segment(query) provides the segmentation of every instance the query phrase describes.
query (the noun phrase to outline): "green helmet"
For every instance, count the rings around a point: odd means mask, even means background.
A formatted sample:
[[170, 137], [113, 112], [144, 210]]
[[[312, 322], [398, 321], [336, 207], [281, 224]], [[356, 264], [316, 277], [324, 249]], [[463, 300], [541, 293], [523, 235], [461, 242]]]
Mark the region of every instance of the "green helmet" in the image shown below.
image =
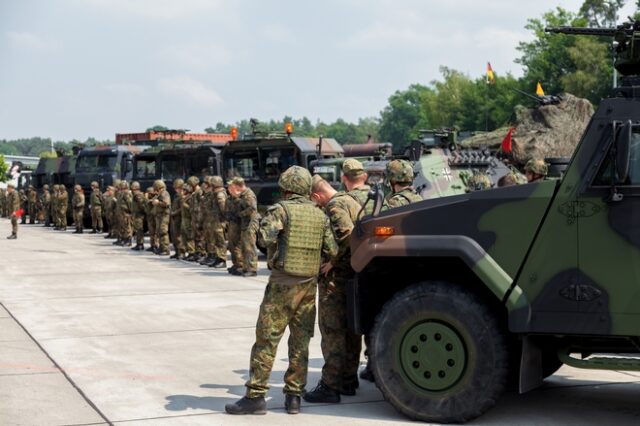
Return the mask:
[[187, 179], [187, 183], [191, 186], [194, 187], [198, 185], [200, 181], [199, 182], [199, 178], [195, 176], [192, 176]]
[[412, 165], [409, 161], [405, 160], [394, 160], [387, 163], [386, 170], [386, 175], [390, 183], [412, 183], [414, 178], [414, 173]]
[[90, 186], [93, 188], [99, 188], [99, 186], [98, 182], [94, 181], [92, 181]]
[[492, 184], [490, 178], [486, 174], [482, 173], [477, 173], [470, 177], [467, 183], [467, 188], [471, 191], [483, 190], [486, 189], [491, 188]]
[[114, 186], [114, 188], [120, 188], [120, 185], [122, 181], [119, 179], [115, 179], [112, 186]]
[[184, 183], [184, 180], [180, 178], [178, 178], [174, 180], [173, 185], [174, 189], [178, 189], [183, 187]]
[[544, 176], [548, 175], [548, 166], [543, 160], [537, 159], [530, 159], [526, 164], [524, 168], [525, 172], [529, 172]]
[[154, 180], [153, 188], [157, 191], [163, 189], [167, 188], [166, 187], [165, 183], [161, 180], [159, 179], [155, 181]]
[[154, 192], [154, 189], [152, 187], [148, 187], [146, 190], [146, 193], [149, 194]]
[[278, 183], [281, 189], [287, 192], [298, 194], [298, 195], [309, 196], [311, 192], [312, 177], [308, 170], [299, 166], [291, 166], [281, 174]]
[[133, 181], [131, 184], [131, 190], [140, 190], [140, 183], [136, 181]]
[[124, 180], [120, 182], [119, 188], [123, 190], [128, 190], [129, 188], [129, 184]]
[[47, 191], [49, 190], [49, 186], [50, 185], [46, 184], [43, 186], [43, 190], [47, 190]]
[[183, 191], [187, 192], [191, 192], [193, 189], [189, 183], [185, 183], [182, 187]]
[[212, 187], [216, 188], [223, 187], [224, 185], [224, 183], [222, 177], [218, 176], [211, 176], [210, 183], [212, 186]]

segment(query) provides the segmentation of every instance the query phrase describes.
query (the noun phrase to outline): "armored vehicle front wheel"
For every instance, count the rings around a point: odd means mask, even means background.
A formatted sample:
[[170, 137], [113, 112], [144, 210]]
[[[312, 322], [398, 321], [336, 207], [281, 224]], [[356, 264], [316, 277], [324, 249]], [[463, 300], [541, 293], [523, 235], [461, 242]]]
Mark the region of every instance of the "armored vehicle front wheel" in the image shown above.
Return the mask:
[[396, 294], [383, 308], [377, 318], [372, 332], [369, 350], [376, 384], [389, 402], [399, 411], [412, 419], [434, 422], [463, 422], [479, 416], [493, 406], [506, 387], [508, 368], [508, 349], [506, 331], [489, 306], [471, 292], [458, 285], [441, 282], [428, 282], [412, 286]]

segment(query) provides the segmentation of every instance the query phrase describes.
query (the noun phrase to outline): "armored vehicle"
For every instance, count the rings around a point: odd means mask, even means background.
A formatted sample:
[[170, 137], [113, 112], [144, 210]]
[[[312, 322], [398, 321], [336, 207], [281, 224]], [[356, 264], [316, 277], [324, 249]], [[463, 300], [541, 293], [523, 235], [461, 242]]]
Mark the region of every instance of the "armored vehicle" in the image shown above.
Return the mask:
[[[377, 387], [394, 407], [410, 418], [433, 422], [463, 422], [479, 416], [495, 404], [509, 382], [523, 392], [536, 388], [563, 363], [578, 368], [640, 371], [640, 359], [623, 355], [640, 353], [640, 221], [637, 216], [640, 203], [640, 52], [637, 47], [640, 24], [635, 21], [607, 31], [618, 41], [615, 66], [623, 76], [621, 87], [599, 105], [561, 178], [428, 200], [380, 213], [381, 194], [372, 194], [376, 201], [375, 213], [359, 221], [351, 238], [351, 264], [357, 274], [349, 289], [349, 320], [353, 330], [370, 336], [368, 349]], [[581, 29], [560, 29], [559, 32], [577, 32]]]
[[41, 158], [32, 177], [32, 183], [37, 191], [40, 192], [45, 184], [50, 186], [54, 184], [54, 175], [58, 172], [62, 159], [57, 157], [55, 158]]

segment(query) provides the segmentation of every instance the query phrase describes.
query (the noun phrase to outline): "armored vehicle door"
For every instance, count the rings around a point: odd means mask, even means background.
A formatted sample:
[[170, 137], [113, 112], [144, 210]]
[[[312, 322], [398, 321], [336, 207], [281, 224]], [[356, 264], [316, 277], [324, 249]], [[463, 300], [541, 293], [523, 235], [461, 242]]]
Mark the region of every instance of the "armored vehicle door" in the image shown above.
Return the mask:
[[595, 158], [593, 164], [598, 166], [594, 177], [589, 176], [588, 185], [572, 207], [572, 214], [578, 224], [579, 277], [576, 285], [565, 289], [568, 296], [575, 297], [584, 316], [589, 332], [595, 334], [640, 335], [640, 127], [633, 131], [629, 147], [630, 157], [628, 176], [624, 182], [616, 185], [616, 190], [623, 198], [612, 199], [613, 162], [611, 155], [613, 130], [608, 133], [608, 149], [600, 151], [600, 158]]

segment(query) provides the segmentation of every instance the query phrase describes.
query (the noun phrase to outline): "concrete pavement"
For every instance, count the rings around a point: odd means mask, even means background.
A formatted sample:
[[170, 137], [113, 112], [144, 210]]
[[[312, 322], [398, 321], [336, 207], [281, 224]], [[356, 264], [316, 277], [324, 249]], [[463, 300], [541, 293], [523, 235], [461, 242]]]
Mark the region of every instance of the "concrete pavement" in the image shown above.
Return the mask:
[[[342, 405], [303, 405], [303, 414], [289, 417], [283, 409], [282, 377], [286, 368], [286, 337], [282, 341], [272, 376], [268, 416], [235, 417], [224, 414], [224, 404], [242, 397], [258, 308], [267, 279], [267, 269], [262, 261], [258, 278], [233, 277], [222, 271], [116, 247], [100, 236], [55, 232], [37, 225], [21, 227], [18, 241], [3, 240], [10, 227], [8, 220], [0, 218], [0, 301], [6, 310], [0, 308], [0, 425], [60, 425], [101, 424], [150, 425], [275, 424], [386, 424], [407, 422], [383, 399], [373, 384], [363, 383], [356, 397], [344, 397]], [[635, 423], [639, 422], [640, 373], [585, 371], [563, 367], [543, 388], [525, 395], [507, 394], [495, 408], [474, 423], [483, 424], [570, 424]], [[322, 361], [318, 331], [311, 344], [309, 386], [313, 387], [319, 378]]]

